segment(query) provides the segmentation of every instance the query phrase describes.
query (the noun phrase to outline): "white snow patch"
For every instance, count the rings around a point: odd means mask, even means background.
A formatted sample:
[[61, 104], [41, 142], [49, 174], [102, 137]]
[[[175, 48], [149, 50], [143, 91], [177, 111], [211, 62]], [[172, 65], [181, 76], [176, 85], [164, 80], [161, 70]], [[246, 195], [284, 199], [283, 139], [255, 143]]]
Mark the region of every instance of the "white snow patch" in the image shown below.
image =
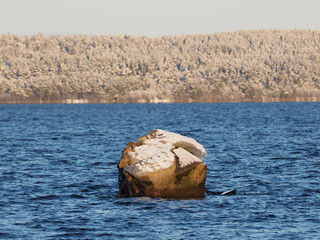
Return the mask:
[[[179, 134], [165, 131], [160, 129], [154, 129], [156, 130], [152, 130], [146, 135], [150, 137], [151, 136], [156, 138], [157, 139], [161, 139], [169, 143], [174, 146], [177, 146], [177, 144], [184, 144], [189, 146], [189, 147], [193, 146], [192, 147], [194, 150], [194, 152], [198, 152], [198, 155], [201, 156], [207, 156], [206, 150], [205, 150], [203, 146], [193, 139], [188, 137], [183, 136]], [[184, 148], [186, 147], [182, 146], [180, 146]]]
[[124, 168], [125, 170], [126, 171], [133, 175], [140, 176], [142, 176], [151, 173], [170, 168], [173, 164], [175, 160], [175, 156], [170, 150], [168, 151], [160, 151], [156, 154], [149, 158], [143, 160], [131, 165]]
[[156, 172], [170, 168], [175, 163], [175, 154], [179, 159], [179, 165], [182, 167], [186, 166], [194, 162], [200, 162], [207, 154], [203, 146], [193, 139], [174, 133], [158, 129], [149, 131], [146, 135], [148, 139], [144, 143], [143, 145], [135, 147], [133, 152], [127, 152], [131, 160], [131, 165], [124, 168], [124, 170], [133, 175], [141, 176]]
[[178, 158], [178, 162], [180, 166], [180, 167], [184, 167], [196, 162], [203, 162], [199, 158], [185, 150], [186, 149], [180, 148], [176, 148], [178, 149], [174, 149], [173, 151]]

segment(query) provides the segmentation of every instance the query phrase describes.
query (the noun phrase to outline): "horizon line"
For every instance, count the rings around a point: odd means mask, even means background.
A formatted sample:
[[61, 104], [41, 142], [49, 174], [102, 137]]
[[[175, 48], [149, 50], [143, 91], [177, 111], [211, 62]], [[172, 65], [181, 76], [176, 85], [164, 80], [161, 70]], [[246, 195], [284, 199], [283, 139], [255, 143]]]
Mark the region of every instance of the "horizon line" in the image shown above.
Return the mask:
[[247, 32], [255, 32], [264, 31], [268, 32], [273, 31], [313, 31], [318, 32], [320, 31], [319, 29], [301, 28], [287, 28], [289, 29], [281, 28], [263, 28], [259, 29], [251, 29], [224, 31], [220, 31], [209, 33], [193, 33], [171, 34], [158, 36], [140, 35], [136, 35], [127, 33], [115, 34], [109, 34], [105, 33], [101, 34], [81, 33], [46, 33], [40, 32], [32, 34], [14, 33], [6, 32], [8, 33], [0, 33], [0, 37], [2, 35], [8, 35], [22, 37], [31, 37], [39, 35], [41, 35], [45, 37], [64, 36], [86, 36], [90, 37], [103, 36], [109, 36], [113, 37], [117, 36], [143, 38], [161, 38], [168, 37], [189, 36], [195, 36], [204, 35], [202, 36], [210, 35], [226, 33]]

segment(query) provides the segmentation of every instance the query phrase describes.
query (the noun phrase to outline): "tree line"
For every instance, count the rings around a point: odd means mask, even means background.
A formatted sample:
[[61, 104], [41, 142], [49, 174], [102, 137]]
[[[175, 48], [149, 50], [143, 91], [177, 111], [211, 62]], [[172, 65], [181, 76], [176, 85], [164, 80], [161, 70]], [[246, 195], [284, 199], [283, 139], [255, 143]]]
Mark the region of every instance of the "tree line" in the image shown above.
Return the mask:
[[261, 30], [259, 31], [243, 31], [198, 35], [165, 36], [160, 38], [136, 37], [127, 35], [113, 36], [89, 36], [85, 35], [45, 36], [39, 34], [32, 36], [20, 36], [8, 34], [0, 34], [0, 102], [108, 102], [182, 102], [247, 101], [320, 101], [320, 32], [308, 30]]

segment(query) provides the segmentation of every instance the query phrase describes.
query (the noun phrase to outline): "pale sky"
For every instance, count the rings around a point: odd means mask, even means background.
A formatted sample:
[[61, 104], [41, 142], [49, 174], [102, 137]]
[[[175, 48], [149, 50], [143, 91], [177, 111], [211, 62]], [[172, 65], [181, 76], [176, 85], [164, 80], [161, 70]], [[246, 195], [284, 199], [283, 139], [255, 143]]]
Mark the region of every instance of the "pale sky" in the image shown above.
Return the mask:
[[8, 33], [22, 35], [33, 35], [39, 33], [46, 35], [78, 34], [99, 35], [125, 35], [160, 37], [166, 35], [199, 34], [206, 34], [242, 30], [273, 29], [303, 29], [320, 30], [320, 0], [0, 0], [0, 33]]

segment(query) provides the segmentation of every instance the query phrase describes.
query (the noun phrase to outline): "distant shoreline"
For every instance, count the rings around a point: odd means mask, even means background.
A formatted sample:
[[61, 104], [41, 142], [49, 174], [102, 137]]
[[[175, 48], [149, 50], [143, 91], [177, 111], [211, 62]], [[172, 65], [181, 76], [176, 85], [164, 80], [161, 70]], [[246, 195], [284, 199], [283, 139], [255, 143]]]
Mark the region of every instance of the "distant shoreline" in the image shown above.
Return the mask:
[[311, 97], [309, 98], [276, 98], [254, 99], [222, 99], [200, 100], [194, 100], [190, 99], [186, 100], [166, 100], [168, 99], [162, 100], [155, 100], [157, 101], [152, 100], [148, 101], [144, 100], [132, 101], [128, 102], [124, 101], [117, 101], [99, 100], [77, 99], [55, 100], [0, 100], [0, 105], [7, 104], [156, 104], [160, 103], [164, 104], [181, 103], [246, 103], [244, 102], [251, 103], [268, 103], [275, 102], [273, 103], [280, 102], [278, 103], [285, 102], [320, 102], [320, 98]]
[[72, 103], [76, 104], [87, 103], [149, 103], [184, 102], [283, 102], [320, 101], [320, 55], [317, 54], [320, 47], [320, 31], [300, 30], [261, 30], [259, 31], [242, 31], [201, 35], [188, 35], [157, 38], [122, 36], [54, 36], [46, 37], [41, 34], [30, 36], [18, 36], [7, 34], [0, 34], [0, 50], [2, 58], [0, 62], [0, 103]]

